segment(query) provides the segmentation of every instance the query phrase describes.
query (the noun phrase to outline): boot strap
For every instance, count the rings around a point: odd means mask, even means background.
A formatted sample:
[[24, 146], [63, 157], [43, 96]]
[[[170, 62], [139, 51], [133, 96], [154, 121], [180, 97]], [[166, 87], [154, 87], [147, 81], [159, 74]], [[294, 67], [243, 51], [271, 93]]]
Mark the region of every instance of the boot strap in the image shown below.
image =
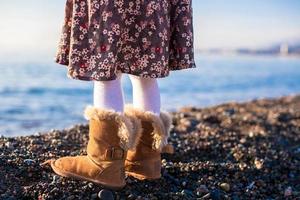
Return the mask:
[[112, 147], [108, 149], [106, 149], [105, 156], [105, 160], [121, 160], [125, 158], [125, 152], [122, 148], [118, 147]]

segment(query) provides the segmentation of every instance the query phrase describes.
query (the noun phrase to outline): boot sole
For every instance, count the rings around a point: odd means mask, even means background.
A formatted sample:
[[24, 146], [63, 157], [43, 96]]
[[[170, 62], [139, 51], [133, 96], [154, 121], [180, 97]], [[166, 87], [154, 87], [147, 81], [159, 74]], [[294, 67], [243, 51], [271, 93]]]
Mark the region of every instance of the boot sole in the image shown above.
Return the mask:
[[139, 180], [156, 180], [161, 178], [161, 176], [152, 177], [139, 174], [132, 172], [126, 172], [125, 171], [126, 175], [131, 176]]
[[103, 182], [88, 178], [75, 174], [68, 172], [67, 172], [56, 167], [54, 163], [56, 161], [51, 161], [51, 166], [54, 172], [59, 175], [65, 177], [79, 179], [77, 180], [89, 181], [101, 186], [107, 189], [120, 190], [125, 187], [126, 184], [122, 185], [119, 185], [115, 186], [109, 185]]
[[[136, 169], [129, 169], [132, 167], [130, 167], [131, 165], [135, 166], [134, 162], [127, 160], [125, 162], [125, 173], [129, 176], [131, 176], [137, 179], [142, 180], [156, 180], [161, 178], [161, 164], [158, 166], [160, 167], [155, 168], [155, 163], [158, 162], [156, 163], [161, 163], [161, 160], [153, 159], [143, 160], [143, 164], [138, 164]], [[141, 173], [148, 170], [149, 171], [156, 172], [154, 173], [148, 173], [148, 176], [147, 173]], [[135, 173], [138, 171], [139, 171], [139, 173]], [[128, 167], [130, 168], [127, 168]], [[160, 173], [157, 173], [158, 172]]]

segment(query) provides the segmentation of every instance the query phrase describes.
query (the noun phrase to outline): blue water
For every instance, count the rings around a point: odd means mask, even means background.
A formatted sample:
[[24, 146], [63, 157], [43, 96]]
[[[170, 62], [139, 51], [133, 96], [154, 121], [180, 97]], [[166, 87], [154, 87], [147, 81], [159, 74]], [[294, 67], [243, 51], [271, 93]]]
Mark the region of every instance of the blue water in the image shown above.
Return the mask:
[[[277, 97], [285, 95], [296, 94], [300, 94], [300, 58], [266, 57], [232, 56], [218, 56], [196, 55], [197, 68], [178, 72], [172, 72], [168, 78], [159, 79], [163, 108], [169, 110], [174, 110], [183, 106], [198, 106], [203, 107], [231, 101], [244, 101], [257, 98], [270, 97]], [[88, 104], [92, 104], [92, 93], [93, 87], [92, 82], [67, 79], [65, 67], [54, 63], [43, 64], [39, 63], [15, 64], [0, 64], [0, 135], [12, 136], [19, 135], [27, 135], [54, 129], [66, 128], [76, 123], [86, 122], [82, 114], [84, 107]], [[125, 74], [122, 79], [126, 102], [131, 102], [131, 86], [128, 78]]]

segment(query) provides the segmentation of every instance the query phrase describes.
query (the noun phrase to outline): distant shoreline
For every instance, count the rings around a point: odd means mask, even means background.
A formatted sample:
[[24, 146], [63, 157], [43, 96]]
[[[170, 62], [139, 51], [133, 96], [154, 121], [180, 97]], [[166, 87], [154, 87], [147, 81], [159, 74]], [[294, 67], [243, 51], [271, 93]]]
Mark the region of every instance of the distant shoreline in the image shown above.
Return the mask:
[[212, 55], [231, 56], [245, 56], [262, 57], [276, 57], [281, 58], [279, 57], [286, 58], [300, 58], [300, 54], [276, 54], [278, 53], [270, 54], [266, 54], [248, 53], [240, 53], [233, 51], [226, 51], [214, 52], [202, 50], [196, 50], [195, 52], [196, 54], [205, 55], [209, 55], [214, 56]]

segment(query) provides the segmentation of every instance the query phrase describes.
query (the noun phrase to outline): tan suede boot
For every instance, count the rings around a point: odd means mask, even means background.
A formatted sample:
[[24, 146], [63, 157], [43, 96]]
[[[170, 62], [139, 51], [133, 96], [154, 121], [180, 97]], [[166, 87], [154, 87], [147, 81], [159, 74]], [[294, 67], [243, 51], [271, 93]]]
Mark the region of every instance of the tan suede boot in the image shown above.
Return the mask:
[[136, 139], [135, 121], [120, 113], [108, 110], [99, 109], [91, 106], [87, 106], [84, 113], [86, 119], [90, 120], [89, 123], [89, 139], [87, 147], [87, 156], [64, 157], [51, 161], [51, 166], [56, 174], [66, 177], [71, 177], [89, 181], [114, 189], [119, 189], [125, 186], [125, 175], [124, 166], [127, 150], [133, 147]]
[[137, 132], [137, 145], [135, 150], [130, 150], [128, 151], [125, 163], [125, 170], [127, 174], [141, 180], [148, 179], [159, 179], [161, 176], [161, 154], [163, 150], [170, 151], [170, 146], [167, 146], [167, 140], [169, 136], [170, 127], [172, 122], [170, 115], [166, 112], [161, 111], [160, 117], [149, 111], [144, 112], [144, 111], [134, 108], [130, 105], [127, 105], [125, 109], [125, 115], [138, 118], [141, 124], [141, 130]]

